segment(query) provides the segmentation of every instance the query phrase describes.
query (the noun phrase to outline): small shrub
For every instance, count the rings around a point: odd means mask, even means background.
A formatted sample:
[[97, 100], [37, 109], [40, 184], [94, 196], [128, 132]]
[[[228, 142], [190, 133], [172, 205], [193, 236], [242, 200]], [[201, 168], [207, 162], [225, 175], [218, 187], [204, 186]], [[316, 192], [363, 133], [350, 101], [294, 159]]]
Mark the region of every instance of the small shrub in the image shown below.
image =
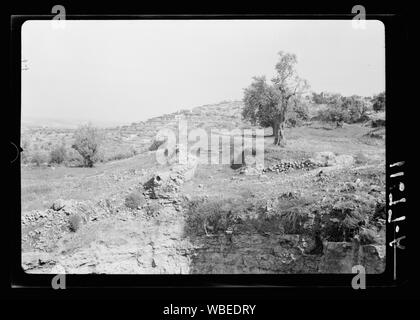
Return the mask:
[[94, 163], [99, 160], [98, 155], [102, 138], [101, 137], [98, 130], [90, 125], [86, 125], [77, 129], [74, 136], [74, 142], [72, 146], [83, 158], [83, 162], [84, 166], [89, 167], [93, 167]]
[[299, 208], [294, 208], [292, 209], [287, 211], [281, 214], [281, 218], [284, 229], [284, 232], [288, 234], [299, 234], [305, 232], [304, 227], [305, 222], [308, 220], [308, 216], [306, 212], [303, 211]]
[[196, 235], [213, 234], [221, 233], [226, 231], [228, 227], [233, 225], [239, 218], [234, 210], [239, 206], [230, 199], [213, 199], [209, 200], [203, 199], [192, 200], [188, 205], [187, 230], [188, 233]]
[[45, 163], [48, 163], [49, 158], [45, 152], [37, 151], [32, 155], [31, 159], [31, 163], [36, 164], [34, 165], [39, 166]]
[[152, 144], [149, 148], [149, 151], [154, 151], [158, 150], [159, 147], [164, 144], [167, 140], [165, 139], [155, 139]]
[[145, 203], [145, 199], [143, 195], [138, 192], [132, 192], [126, 197], [125, 202], [126, 207], [130, 208], [131, 209], [136, 209], [140, 207]]
[[365, 225], [366, 214], [363, 214], [354, 202], [355, 201], [344, 200], [338, 201], [331, 207], [330, 215], [324, 215], [323, 217], [325, 226], [322, 230], [325, 238], [329, 241], [339, 242], [344, 241], [350, 241], [359, 231], [362, 226]]
[[69, 227], [70, 231], [75, 232], [79, 229], [82, 222], [82, 220], [80, 216], [76, 214], [74, 214], [69, 217]]
[[60, 164], [64, 162], [66, 159], [67, 153], [64, 145], [60, 145], [62, 146], [57, 146], [53, 148], [50, 152], [50, 163]]

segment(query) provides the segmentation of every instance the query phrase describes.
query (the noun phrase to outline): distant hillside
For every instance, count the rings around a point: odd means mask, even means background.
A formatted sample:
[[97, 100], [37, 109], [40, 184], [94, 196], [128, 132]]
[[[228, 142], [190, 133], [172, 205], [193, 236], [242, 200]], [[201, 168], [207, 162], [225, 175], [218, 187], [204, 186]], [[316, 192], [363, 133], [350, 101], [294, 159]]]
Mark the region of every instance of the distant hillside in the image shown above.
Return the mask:
[[[167, 114], [149, 119], [146, 121], [136, 122], [126, 125], [102, 128], [104, 136], [103, 150], [104, 154], [104, 159], [123, 158], [128, 157], [133, 150], [137, 153], [148, 149], [159, 130], [163, 128], [177, 128], [179, 119], [187, 120], [188, 129], [201, 128], [206, 130], [215, 129], [224, 129], [231, 130], [235, 128], [242, 128], [248, 125], [241, 120], [241, 115], [243, 104], [241, 101], [224, 101], [217, 104], [205, 105], [194, 108], [190, 110], [181, 110], [171, 114]], [[48, 152], [54, 145], [64, 143], [69, 149], [72, 143], [74, 128], [68, 125], [47, 127], [33, 126], [35, 127], [22, 125], [22, 138], [29, 154], [31, 150], [38, 150]]]
[[143, 133], [145, 136], [156, 135], [157, 131], [162, 128], [176, 128], [180, 119], [187, 121], [189, 128], [202, 128], [206, 129], [215, 128], [222, 128], [231, 129], [242, 126], [243, 122], [241, 118], [241, 114], [243, 105], [241, 101], [229, 101], [216, 104], [199, 106], [189, 110], [180, 110], [174, 113], [166, 114], [146, 120], [148, 121], [137, 122], [127, 125], [114, 128], [107, 130], [116, 130], [124, 134], [136, 134]]
[[25, 130], [28, 128], [49, 128], [70, 129], [74, 129], [83, 124], [91, 123], [97, 127], [103, 128], [121, 125], [123, 122], [107, 121], [96, 121], [88, 119], [67, 119], [45, 118], [41, 118], [29, 116], [22, 117], [21, 124], [22, 128]]
[[243, 127], [244, 123], [241, 118], [241, 114], [243, 105], [241, 101], [226, 101], [216, 104], [199, 106], [189, 110], [181, 110], [177, 112], [156, 117], [140, 122], [135, 122], [129, 125], [106, 129], [107, 135], [110, 139], [124, 143], [132, 144], [137, 150], [143, 150], [148, 148], [160, 129], [169, 128], [176, 130], [180, 119], [187, 121], [188, 129], [201, 128], [206, 130], [215, 129], [231, 129]]

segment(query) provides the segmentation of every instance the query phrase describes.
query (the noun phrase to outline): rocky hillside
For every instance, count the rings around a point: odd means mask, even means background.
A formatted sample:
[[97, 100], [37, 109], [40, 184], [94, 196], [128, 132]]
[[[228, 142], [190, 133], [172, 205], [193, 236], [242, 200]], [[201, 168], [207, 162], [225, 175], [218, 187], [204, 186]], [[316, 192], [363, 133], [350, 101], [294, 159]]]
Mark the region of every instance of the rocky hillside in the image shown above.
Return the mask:
[[[190, 110], [181, 110], [177, 112], [152, 118], [146, 121], [136, 122], [127, 125], [101, 129], [104, 139], [102, 151], [103, 153], [102, 157], [104, 161], [121, 159], [133, 156], [148, 149], [160, 128], [171, 128], [176, 129], [180, 118], [186, 120], [190, 129], [195, 128], [210, 129], [208, 128], [226, 129], [241, 128], [244, 124], [241, 119], [242, 105], [242, 101], [227, 101], [216, 104], [199, 106]], [[46, 155], [55, 146], [64, 143], [69, 151], [70, 155], [76, 157], [73, 151], [70, 147], [73, 140], [74, 129], [50, 127], [28, 127], [22, 126], [22, 146], [26, 153], [28, 160], [33, 153], [37, 151], [44, 152]]]
[[[138, 151], [126, 159], [95, 164], [94, 168], [83, 168], [72, 166], [22, 166], [22, 264], [25, 271], [31, 273], [112, 273], [116, 274], [267, 273], [350, 273], [353, 265], [362, 264], [369, 273], [381, 273], [385, 267], [385, 150], [383, 136], [370, 134], [373, 127], [359, 124], [347, 124], [342, 127], [329, 126], [315, 121], [299, 127], [285, 128], [286, 147], [273, 146], [273, 137], [265, 136], [265, 161], [262, 167], [244, 165], [235, 170], [229, 165], [210, 165], [198, 163], [193, 155], [185, 166], [174, 161], [163, 165], [157, 162], [155, 152], [148, 149], [158, 130], [164, 127], [176, 128], [179, 117], [187, 120], [190, 128], [205, 128], [231, 129], [246, 126], [241, 120], [241, 102], [224, 102], [219, 104], [200, 107], [150, 119], [146, 121], [104, 130], [105, 140], [103, 146], [109, 155], [132, 146]], [[65, 140], [67, 145], [71, 141], [72, 131], [43, 128], [26, 135], [34, 143], [46, 145]]]

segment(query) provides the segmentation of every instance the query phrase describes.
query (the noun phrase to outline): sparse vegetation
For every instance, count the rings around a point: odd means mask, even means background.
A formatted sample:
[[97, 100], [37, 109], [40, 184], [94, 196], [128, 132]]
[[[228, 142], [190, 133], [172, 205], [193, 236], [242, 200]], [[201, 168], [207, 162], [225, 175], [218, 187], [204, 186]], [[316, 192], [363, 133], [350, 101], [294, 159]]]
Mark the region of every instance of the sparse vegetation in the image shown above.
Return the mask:
[[55, 146], [50, 152], [50, 163], [56, 164], [60, 164], [66, 161], [67, 153], [66, 149], [64, 145], [59, 145], [61, 146]]
[[231, 199], [197, 199], [192, 201], [188, 204], [187, 223], [187, 233], [194, 235], [205, 235], [223, 233], [227, 230], [230, 225], [231, 227], [238, 217], [232, 212], [234, 207]]
[[[192, 180], [181, 184], [172, 167], [156, 166], [154, 153], [140, 152], [135, 159], [130, 159], [138, 150], [147, 151], [156, 134], [148, 129], [148, 123], [143, 124], [146, 129], [135, 134], [130, 126], [118, 130], [104, 129], [105, 137], [95, 158], [103, 158], [105, 162], [92, 168], [83, 168], [85, 160], [75, 148], [66, 149], [66, 166], [36, 167], [22, 166], [22, 211], [33, 210], [34, 214], [49, 209], [51, 202], [57, 199], [73, 199], [79, 203], [63, 209], [60, 216], [66, 221], [61, 231], [69, 242], [69, 247], [79, 250], [81, 240], [102, 241], [106, 247], [129, 242], [129, 247], [143, 248], [146, 243], [162, 252], [174, 252], [189, 252], [184, 245], [204, 245], [196, 258], [187, 257], [189, 253], [175, 254], [176, 258], [192, 259], [192, 270], [208, 272], [196, 264], [197, 259], [202, 259], [204, 265], [214, 267], [211, 272], [227, 272], [230, 260], [236, 268], [244, 268], [255, 260], [255, 266], [246, 270], [253, 272], [287, 272], [297, 267], [302, 272], [308, 272], [307, 265], [317, 267], [319, 259], [323, 259], [327, 250], [323, 243], [346, 244], [348, 248], [357, 238], [361, 245], [380, 243], [384, 238], [382, 224], [386, 216], [385, 208], [380, 201], [384, 188], [383, 139], [369, 138], [366, 134], [386, 134], [383, 125], [371, 132], [371, 123], [351, 123], [338, 130], [312, 118], [318, 110], [328, 107], [317, 105], [303, 97], [297, 104], [291, 104], [286, 117], [285, 132], [290, 142], [283, 149], [273, 144], [274, 137], [268, 135], [272, 132], [266, 130], [265, 166], [299, 163], [304, 159], [314, 158], [318, 152], [328, 151], [336, 155], [348, 155], [354, 159], [353, 171], [330, 168], [336, 175], [326, 172], [318, 175], [324, 168], [298, 168], [278, 172], [271, 170], [257, 176], [241, 175], [228, 166], [198, 166]], [[226, 130], [240, 123], [240, 102], [223, 105], [207, 106], [194, 109], [186, 115], [194, 128], [205, 123], [205, 129], [221, 124]], [[61, 134], [45, 130], [30, 137], [31, 150], [48, 156], [55, 146], [72, 143], [73, 130]], [[159, 170], [168, 170], [175, 176], [160, 186], [155, 198], [138, 188]], [[159, 123], [173, 123], [172, 115], [166, 115]], [[86, 213], [90, 214], [86, 227], [81, 228], [82, 220]], [[160, 264], [157, 260], [149, 267], [159, 273]], [[148, 247], [140, 261], [149, 261]], [[291, 263], [277, 263], [280, 256]], [[382, 119], [382, 113], [371, 113], [378, 119]], [[30, 242], [25, 242], [25, 248], [33, 250]], [[71, 213], [70, 222], [67, 215], [61, 214], [66, 210]], [[263, 251], [265, 260], [256, 258]], [[245, 126], [255, 130], [253, 125], [241, 123]], [[297, 260], [289, 260], [291, 252]], [[161, 242], [172, 244], [163, 248]], [[25, 236], [32, 231], [24, 229]], [[128, 160], [106, 162], [124, 158]], [[230, 259], [241, 255], [239, 260]], [[45, 231], [40, 237], [47, 237]], [[121, 193], [129, 196], [121, 198]]]
[[301, 209], [303, 208], [296, 207], [285, 211], [281, 213], [281, 222], [284, 229], [284, 232], [288, 234], [298, 234], [303, 233], [305, 232], [304, 228], [304, 224], [308, 219], [308, 213]]

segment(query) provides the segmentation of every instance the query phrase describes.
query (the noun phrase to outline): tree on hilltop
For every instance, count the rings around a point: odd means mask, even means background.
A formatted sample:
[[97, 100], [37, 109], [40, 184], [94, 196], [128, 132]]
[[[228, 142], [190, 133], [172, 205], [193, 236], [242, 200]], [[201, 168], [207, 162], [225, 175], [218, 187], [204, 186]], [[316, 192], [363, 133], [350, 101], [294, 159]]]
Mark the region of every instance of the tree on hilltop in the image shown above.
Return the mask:
[[252, 124], [257, 124], [264, 127], [272, 127], [274, 136], [274, 145], [284, 145], [285, 141], [284, 132], [284, 127], [286, 119], [286, 114], [294, 98], [302, 93], [306, 90], [308, 86], [307, 82], [299, 77], [296, 70], [297, 59], [295, 54], [288, 53], [281, 51], [279, 54], [279, 60], [275, 66], [276, 72], [276, 76], [271, 80], [271, 84], [267, 82], [265, 77], [254, 77], [250, 86], [244, 90], [244, 108], [242, 114], [243, 118], [250, 120]]

